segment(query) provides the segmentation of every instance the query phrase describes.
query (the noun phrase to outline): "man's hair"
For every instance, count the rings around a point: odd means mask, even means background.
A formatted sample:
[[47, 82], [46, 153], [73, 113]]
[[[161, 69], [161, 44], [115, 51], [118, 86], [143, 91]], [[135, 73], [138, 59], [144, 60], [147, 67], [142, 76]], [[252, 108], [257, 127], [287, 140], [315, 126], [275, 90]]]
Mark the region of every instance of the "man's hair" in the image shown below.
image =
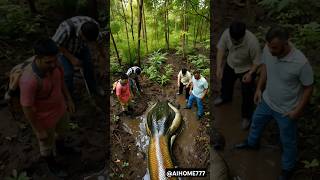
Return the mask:
[[272, 27], [268, 30], [268, 31], [266, 35], [266, 37], [265, 37], [267, 42], [271, 42], [273, 39], [278, 38], [279, 40], [286, 41], [289, 39], [289, 35], [288, 31], [284, 28], [280, 26], [274, 26]]
[[236, 21], [236, 20], [232, 22], [229, 28], [229, 32], [232, 39], [237, 40], [238, 40], [244, 37], [246, 30], [246, 24], [242, 22], [238, 21]]
[[185, 75], [187, 71], [187, 69], [186, 68], [182, 68], [182, 70], [181, 70], [183, 75]]
[[141, 73], [141, 69], [139, 68], [137, 69], [136, 69], [135, 73], [138, 75], [142, 74]]
[[87, 40], [91, 42], [97, 40], [97, 38], [99, 34], [99, 28], [97, 24], [93, 22], [89, 21], [84, 23], [83, 23], [81, 27], [81, 31]]
[[196, 70], [195, 69], [194, 74], [199, 74], [200, 75], [201, 74], [200, 70]]
[[122, 73], [120, 77], [122, 80], [127, 79], [128, 79], [128, 75], [126, 73]]
[[47, 39], [43, 39], [36, 42], [34, 46], [34, 51], [35, 55], [40, 56], [53, 56], [58, 54], [59, 50], [58, 46], [56, 44], [52, 39], [48, 38]]

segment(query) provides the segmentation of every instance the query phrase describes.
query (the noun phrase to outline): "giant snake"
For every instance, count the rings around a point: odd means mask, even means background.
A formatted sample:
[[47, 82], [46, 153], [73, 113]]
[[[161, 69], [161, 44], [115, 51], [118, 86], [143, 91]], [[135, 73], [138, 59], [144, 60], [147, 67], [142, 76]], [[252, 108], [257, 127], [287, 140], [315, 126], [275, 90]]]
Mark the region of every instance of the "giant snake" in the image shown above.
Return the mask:
[[150, 138], [148, 150], [148, 164], [149, 172], [151, 180], [156, 180], [177, 179], [175, 178], [167, 178], [165, 172], [165, 168], [175, 168], [172, 159], [172, 145], [175, 138], [177, 134], [176, 133], [182, 122], [181, 114], [178, 109], [168, 102], [166, 101], [164, 102], [158, 102], [153, 105], [147, 113], [146, 129], [147, 133]]

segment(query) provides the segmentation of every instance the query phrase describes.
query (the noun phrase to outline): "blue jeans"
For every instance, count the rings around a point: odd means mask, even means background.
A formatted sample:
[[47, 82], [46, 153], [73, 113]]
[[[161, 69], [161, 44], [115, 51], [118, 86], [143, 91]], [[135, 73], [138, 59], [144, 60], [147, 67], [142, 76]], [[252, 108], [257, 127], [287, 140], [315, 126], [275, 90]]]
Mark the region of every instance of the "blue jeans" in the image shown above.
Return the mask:
[[247, 140], [249, 145], [257, 145], [264, 129], [266, 125], [271, 119], [275, 119], [277, 123], [280, 130], [280, 136], [281, 142], [283, 149], [281, 161], [282, 165], [282, 169], [287, 170], [292, 170], [295, 166], [297, 154], [297, 147], [296, 136], [297, 126], [295, 121], [287, 117], [284, 117], [283, 114], [277, 112], [273, 110], [262, 100], [262, 101], [257, 107], [254, 113], [252, 118], [252, 122], [249, 134]]
[[[75, 54], [75, 58], [76, 56], [82, 64], [83, 71], [84, 77], [88, 85], [91, 94], [95, 94], [96, 92], [96, 83], [94, 73], [93, 63], [91, 61], [91, 56], [90, 51], [88, 47], [85, 47], [81, 49], [79, 53]], [[63, 67], [64, 71], [64, 79], [70, 94], [72, 94], [74, 90], [74, 81], [73, 83], [74, 75], [74, 68], [72, 64], [64, 55], [60, 55], [59, 57], [59, 61]]]
[[194, 100], [196, 100], [197, 104], [198, 111], [197, 114], [199, 116], [203, 116], [204, 114], [202, 99], [199, 98], [193, 95], [193, 93], [191, 93], [190, 97], [189, 95], [188, 105], [187, 103], [187, 108], [191, 108], [193, 104]]

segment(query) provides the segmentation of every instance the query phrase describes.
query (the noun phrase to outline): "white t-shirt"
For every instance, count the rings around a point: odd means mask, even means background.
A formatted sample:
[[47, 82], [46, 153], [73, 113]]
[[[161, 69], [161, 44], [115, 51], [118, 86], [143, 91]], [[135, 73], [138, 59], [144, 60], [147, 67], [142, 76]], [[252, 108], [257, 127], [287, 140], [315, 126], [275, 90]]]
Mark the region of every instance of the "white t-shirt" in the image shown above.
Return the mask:
[[202, 98], [204, 94], [204, 92], [207, 88], [208, 90], [208, 85], [207, 81], [203, 76], [198, 80], [195, 79], [193, 75], [192, 80], [193, 87], [192, 94], [198, 98]]
[[182, 72], [181, 70], [178, 74], [178, 80], [180, 77], [180, 83], [181, 81], [183, 85], [187, 85], [191, 80], [191, 74], [188, 70], [184, 76], [182, 73]]

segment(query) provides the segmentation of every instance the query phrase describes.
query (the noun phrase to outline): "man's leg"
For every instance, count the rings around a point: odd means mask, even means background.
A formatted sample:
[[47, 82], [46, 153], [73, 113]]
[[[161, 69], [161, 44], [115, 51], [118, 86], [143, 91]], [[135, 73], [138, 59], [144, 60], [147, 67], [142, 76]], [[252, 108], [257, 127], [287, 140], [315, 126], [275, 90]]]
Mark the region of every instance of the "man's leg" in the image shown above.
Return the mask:
[[93, 61], [92, 63], [91, 55], [90, 51], [88, 47], [85, 47], [81, 49], [80, 53], [75, 56], [82, 62], [82, 66], [85, 80], [86, 80], [89, 89], [91, 94], [95, 94], [97, 93], [97, 89], [95, 77], [94, 70]]
[[139, 81], [139, 77], [137, 76], [133, 79], [135, 80], [136, 86], [139, 92], [141, 92], [140, 82]]
[[40, 150], [40, 154], [41, 156], [46, 162], [50, 171], [55, 175], [59, 177], [66, 177], [67, 175], [68, 174], [61, 169], [61, 165], [57, 162], [54, 156], [55, 138], [55, 134], [53, 129], [51, 129], [47, 131], [47, 137], [40, 139], [39, 137], [38, 139]]
[[260, 138], [263, 131], [267, 123], [273, 118], [272, 115], [272, 111], [268, 105], [263, 101], [257, 106], [252, 118], [252, 123], [250, 129], [249, 134], [245, 143], [237, 145], [236, 148], [249, 148], [258, 147]]
[[70, 61], [63, 55], [61, 55], [63, 54], [59, 55], [58, 59], [64, 70], [64, 79], [68, 89], [71, 95], [72, 95], [72, 94], [74, 90], [74, 84], [73, 80], [74, 74], [74, 68]]
[[183, 92], [183, 90], [184, 86], [182, 82], [180, 82], [179, 89], [179, 94], [182, 94]]
[[189, 99], [186, 107], [187, 109], [191, 109], [193, 104], [193, 100], [194, 101], [196, 97], [191, 93], [191, 96], [190, 94]]
[[70, 115], [69, 112], [65, 112], [65, 113], [60, 119], [56, 126], [55, 130], [55, 134], [56, 150], [58, 153], [59, 154], [76, 155], [80, 153], [80, 151], [73, 148], [67, 144], [66, 139], [66, 133], [69, 131], [70, 127], [69, 123], [70, 119]]
[[[235, 81], [237, 78], [237, 77], [233, 69], [226, 63], [223, 72], [223, 77], [221, 83], [221, 96], [217, 98], [216, 102], [213, 104], [218, 105], [222, 103], [232, 101], [233, 95], [233, 90]], [[219, 99], [221, 100], [218, 100]]]
[[246, 129], [249, 127], [254, 109], [254, 100], [255, 84], [254, 79], [255, 81], [255, 75], [252, 76], [252, 81], [249, 83], [244, 83], [242, 82], [242, 78], [245, 73], [244, 73], [239, 76], [241, 81], [242, 99], [242, 103], [241, 107], [242, 113], [242, 129]]
[[283, 116], [282, 114], [275, 112], [274, 111], [274, 116], [276, 120], [280, 130], [280, 137], [283, 149], [282, 158], [282, 169], [288, 171], [292, 171], [295, 166], [296, 162], [297, 152], [297, 143], [296, 139], [297, 127], [296, 121]]
[[185, 96], [186, 100], [188, 100], [190, 95], [190, 88], [191, 87], [187, 86], [185, 88], [186, 95]]
[[197, 114], [198, 118], [200, 118], [204, 115], [203, 104], [202, 99], [201, 99], [197, 97], [194, 98], [196, 98], [198, 111]]

